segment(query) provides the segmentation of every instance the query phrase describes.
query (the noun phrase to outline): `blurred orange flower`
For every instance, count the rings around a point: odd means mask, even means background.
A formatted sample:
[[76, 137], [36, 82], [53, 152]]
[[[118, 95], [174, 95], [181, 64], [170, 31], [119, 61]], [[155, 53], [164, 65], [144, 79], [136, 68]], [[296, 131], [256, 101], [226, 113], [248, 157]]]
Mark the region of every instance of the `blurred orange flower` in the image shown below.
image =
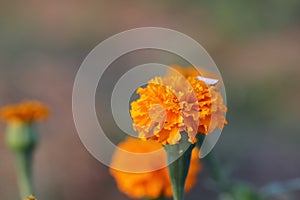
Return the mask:
[[[148, 198], [171, 197], [172, 195], [172, 188], [168, 173], [167, 167], [161, 169], [150, 172], [144, 173], [129, 173], [110, 168], [110, 173], [115, 179], [117, 183], [119, 190], [127, 195], [132, 198]], [[124, 150], [134, 153], [149, 153], [162, 148], [162, 146], [158, 143], [149, 141], [145, 141], [138, 139], [128, 137], [125, 141], [120, 143], [118, 147]], [[186, 192], [190, 191], [196, 182], [197, 175], [201, 169], [200, 162], [198, 157], [199, 151], [197, 148], [194, 148], [192, 155], [191, 163], [189, 173], [186, 180], [185, 190]], [[119, 166], [122, 165], [126, 168], [126, 166], [136, 165], [139, 163], [135, 163], [127, 159], [122, 156], [123, 154], [116, 150], [112, 160], [112, 165], [116, 165], [113, 163], [118, 163]], [[155, 162], [166, 162], [166, 155], [161, 153], [161, 157], [156, 159], [154, 163], [153, 160], [145, 163], [150, 165], [155, 166]]]
[[36, 198], [32, 195], [29, 196], [23, 200], [36, 200]]
[[193, 68], [187, 68], [187, 71], [175, 65], [174, 69], [183, 75], [182, 76], [177, 74], [173, 71], [169, 72], [167, 76], [163, 77], [156, 77], [148, 82], [147, 86], [144, 88], [139, 88], [136, 92], [140, 95], [139, 99], [131, 103], [131, 116], [133, 119], [133, 128], [139, 133], [139, 137], [145, 139], [149, 139], [157, 141], [164, 145], [171, 144], [177, 144], [181, 138], [180, 131], [184, 131], [188, 134], [190, 143], [196, 143], [196, 134], [199, 133], [208, 134], [217, 128], [222, 129], [226, 123], [226, 120], [224, 114], [227, 110], [217, 85], [216, 86], [208, 85], [201, 80], [197, 80], [198, 71]]
[[0, 111], [0, 118], [5, 121], [10, 122], [17, 122], [15, 123], [22, 122], [32, 122], [37, 120], [41, 120], [47, 118], [49, 114], [49, 111], [47, 107], [43, 104], [37, 101], [25, 101], [19, 104], [4, 106]]

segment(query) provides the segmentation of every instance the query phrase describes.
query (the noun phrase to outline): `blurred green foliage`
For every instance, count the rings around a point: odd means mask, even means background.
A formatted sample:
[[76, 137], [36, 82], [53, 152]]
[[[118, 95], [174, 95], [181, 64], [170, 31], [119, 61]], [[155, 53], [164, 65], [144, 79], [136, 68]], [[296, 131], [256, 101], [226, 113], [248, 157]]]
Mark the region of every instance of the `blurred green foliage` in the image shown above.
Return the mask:
[[279, 30], [288, 26], [292, 25], [299, 24], [300, 12], [300, 1], [296, 0], [288, 0], [284, 1], [280, 0], [267, 0], [263, 1], [259, 0], [232, 0], [228, 1], [210, 0], [206, 0], [202, 1], [193, 1], [200, 6], [204, 6], [211, 12], [213, 20], [220, 25], [220, 31], [223, 31], [234, 36], [249, 35], [263, 31], [270, 31]]

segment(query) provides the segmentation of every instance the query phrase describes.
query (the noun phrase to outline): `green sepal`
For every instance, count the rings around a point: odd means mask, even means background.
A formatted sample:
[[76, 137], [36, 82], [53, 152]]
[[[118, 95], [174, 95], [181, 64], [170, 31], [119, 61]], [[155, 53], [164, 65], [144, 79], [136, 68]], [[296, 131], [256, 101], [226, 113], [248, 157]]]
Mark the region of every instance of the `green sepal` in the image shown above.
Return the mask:
[[35, 128], [33, 124], [29, 123], [9, 123], [6, 130], [6, 142], [8, 146], [12, 151], [17, 152], [21, 152], [30, 151], [35, 147], [37, 140], [37, 136]]
[[188, 141], [188, 139], [187, 135], [184, 131], [182, 134], [181, 132], [182, 138], [179, 144], [169, 145], [165, 145], [164, 148], [166, 150], [168, 167], [170, 178], [172, 184], [173, 196], [174, 200], [183, 200], [184, 198], [184, 189], [187, 175], [189, 170], [192, 150], [196, 146]]

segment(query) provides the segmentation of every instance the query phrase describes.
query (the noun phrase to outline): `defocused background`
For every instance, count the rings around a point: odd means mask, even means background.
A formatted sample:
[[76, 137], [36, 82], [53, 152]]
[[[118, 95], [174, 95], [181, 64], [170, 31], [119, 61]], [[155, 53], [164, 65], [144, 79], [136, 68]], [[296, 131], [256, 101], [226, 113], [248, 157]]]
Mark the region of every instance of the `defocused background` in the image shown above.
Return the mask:
[[[73, 80], [81, 63], [90, 50], [103, 40], [112, 35], [131, 28], [146, 26], [160, 26], [177, 30], [191, 36], [204, 46], [216, 62], [223, 76], [227, 92], [229, 112], [227, 116], [229, 122], [215, 148], [225, 168], [231, 171], [233, 178], [245, 180], [258, 189], [270, 182], [300, 177], [300, 104], [300, 0], [274, 0], [262, 1], [256, 0], [208, 1], [126, 1], [67, 0], [53, 1], [29, 0], [25, 1], [0, 1], [0, 106], [10, 103], [15, 103], [25, 99], [37, 99], [46, 103], [51, 107], [52, 112], [50, 120], [39, 124], [40, 136], [40, 144], [35, 156], [34, 173], [38, 199], [46, 200], [115, 199], [122, 200], [129, 199], [117, 191], [115, 182], [108, 173], [108, 169], [92, 157], [81, 143], [74, 127], [71, 108]], [[4, 134], [0, 134], [0, 199], [18, 199], [18, 191], [12, 156], [4, 144]], [[187, 199], [217, 199], [216, 194], [211, 188], [209, 176], [205, 170], [200, 176], [197, 187], [188, 195]], [[296, 193], [286, 199], [299, 199], [300, 195]], [[5, 125], [1, 122], [0, 131], [4, 132]]]

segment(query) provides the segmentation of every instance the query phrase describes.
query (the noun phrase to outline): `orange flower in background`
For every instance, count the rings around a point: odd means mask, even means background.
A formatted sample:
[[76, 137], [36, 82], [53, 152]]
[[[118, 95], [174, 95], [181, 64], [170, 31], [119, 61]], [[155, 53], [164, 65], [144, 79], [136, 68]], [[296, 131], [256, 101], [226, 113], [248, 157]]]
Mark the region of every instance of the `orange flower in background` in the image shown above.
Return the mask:
[[157, 77], [149, 81], [147, 86], [144, 88], [139, 88], [136, 92], [140, 95], [139, 99], [131, 103], [131, 116], [133, 120], [133, 128], [139, 133], [139, 137], [145, 139], [149, 139], [157, 141], [164, 145], [171, 144], [175, 144], [179, 143], [181, 136], [180, 132], [183, 131], [187, 133], [189, 137], [189, 141], [192, 143], [196, 143], [196, 134], [199, 133], [208, 134], [217, 128], [222, 129], [226, 123], [224, 113], [228, 110], [224, 105], [222, 96], [218, 90], [218, 86], [214, 86], [208, 85], [201, 80], [197, 80], [199, 72], [193, 68], [187, 68], [187, 72], [177, 66], [172, 68], [179, 72], [182, 76], [172, 70], [164, 77]]
[[23, 200], [38, 200], [32, 195], [29, 196]]
[[[115, 169], [110, 169], [110, 173], [115, 179], [117, 183], [119, 190], [124, 193], [128, 196], [132, 198], [157, 198], [162, 196], [167, 197], [172, 197], [172, 188], [169, 176], [167, 167], [161, 169], [150, 172], [144, 173], [130, 173], [119, 171]], [[161, 149], [162, 147], [161, 145], [155, 142], [148, 141], [144, 141], [139, 139], [131, 138], [127, 138], [125, 141], [120, 143], [118, 147], [124, 150], [134, 153], [149, 153]], [[199, 151], [196, 147], [193, 151], [189, 173], [186, 180], [185, 191], [187, 192], [192, 189], [196, 182], [197, 175], [201, 169], [199, 158], [198, 157]], [[122, 156], [122, 154], [116, 151], [113, 157], [112, 162], [112, 166], [115, 163], [121, 164], [124, 166], [138, 165], [138, 163], [127, 159]], [[166, 156], [163, 152], [160, 157], [154, 160], [148, 160], [150, 161], [145, 163], [152, 166], [155, 168], [156, 163], [166, 162]]]
[[10, 122], [17, 122], [15, 123], [22, 122], [31, 122], [39, 120], [42, 120], [48, 117], [49, 113], [49, 111], [47, 107], [43, 104], [37, 101], [25, 101], [21, 103], [13, 105], [9, 105], [5, 107], [0, 110], [0, 118], [5, 121]]

